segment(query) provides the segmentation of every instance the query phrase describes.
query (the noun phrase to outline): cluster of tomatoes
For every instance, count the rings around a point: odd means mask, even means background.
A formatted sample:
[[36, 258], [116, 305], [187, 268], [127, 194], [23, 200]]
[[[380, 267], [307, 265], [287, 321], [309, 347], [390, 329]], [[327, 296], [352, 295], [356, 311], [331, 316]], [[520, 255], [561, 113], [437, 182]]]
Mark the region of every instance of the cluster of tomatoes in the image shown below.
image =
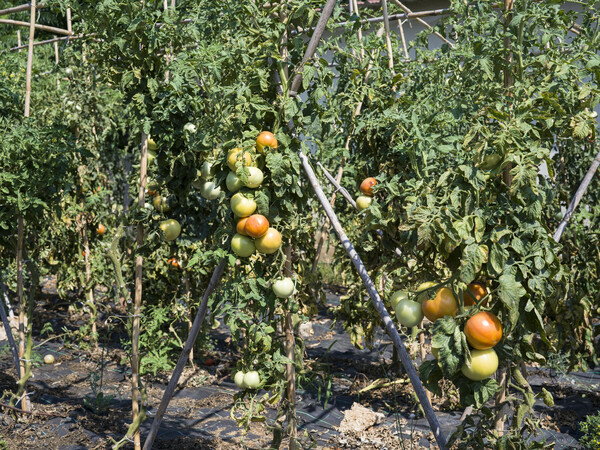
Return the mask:
[[[480, 311], [469, 318], [464, 327], [463, 331], [471, 348], [471, 362], [463, 365], [460, 370], [468, 379], [479, 381], [488, 378], [495, 373], [498, 367], [498, 357], [493, 348], [502, 338], [502, 326], [498, 318], [493, 313], [486, 311]], [[458, 302], [451, 289], [444, 287], [437, 290], [436, 295], [432, 298], [426, 293], [437, 285], [432, 282], [425, 282], [418, 287], [416, 301], [410, 299], [407, 291], [396, 291], [390, 299], [398, 320], [403, 326], [410, 327], [418, 325], [425, 317], [433, 322], [446, 316], [455, 317], [459, 310]], [[490, 297], [487, 288], [481, 283], [471, 283], [463, 295], [463, 303], [465, 307], [470, 308], [477, 302], [485, 307]], [[439, 348], [432, 348], [432, 353], [437, 359], [439, 354]]]
[[362, 211], [370, 206], [372, 202], [372, 198], [374, 194], [372, 189], [377, 183], [376, 179], [372, 177], [369, 177], [362, 181], [360, 186], [360, 190], [361, 194], [356, 200], [357, 210]]
[[[236, 232], [231, 241], [231, 248], [236, 255], [242, 257], [249, 257], [257, 251], [267, 254], [275, 253], [280, 247], [282, 241], [281, 234], [275, 228], [271, 227], [267, 218], [260, 214], [254, 214], [257, 208], [257, 204], [254, 199], [249, 197], [238, 191], [243, 187], [254, 189], [260, 187], [264, 179], [264, 175], [261, 169], [256, 167], [257, 159], [262, 158], [266, 146], [275, 149], [279, 146], [277, 140], [271, 132], [262, 131], [256, 139], [256, 154], [254, 155], [249, 151], [245, 151], [240, 148], [235, 148], [229, 151], [227, 157], [227, 165], [231, 170], [226, 179], [226, 183], [228, 190], [234, 193], [230, 202], [231, 210], [237, 219]], [[245, 181], [240, 180], [236, 173], [239, 164], [245, 172]]]

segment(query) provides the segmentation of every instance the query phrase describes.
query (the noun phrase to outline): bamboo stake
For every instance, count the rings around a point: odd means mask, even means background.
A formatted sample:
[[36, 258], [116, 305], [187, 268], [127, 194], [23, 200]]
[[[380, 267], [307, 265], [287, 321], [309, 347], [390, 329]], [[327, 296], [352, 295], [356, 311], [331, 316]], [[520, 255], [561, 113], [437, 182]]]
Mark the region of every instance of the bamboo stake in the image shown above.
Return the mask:
[[[365, 52], [362, 43], [363, 36], [362, 31], [362, 22], [360, 22], [357, 32], [357, 37], [360, 44], [361, 42], [360, 49], [361, 60], [364, 60], [365, 56]], [[356, 14], [360, 17], [360, 15], [357, 0], [350, 0], [351, 3], [353, 3]]]
[[58, 65], [59, 63], [59, 57], [58, 44], [57, 37], [58, 36], [54, 35], [54, 46], [55, 60], [55, 64]]
[[32, 75], [33, 55], [33, 44], [34, 40], [35, 28], [36, 0], [31, 1], [30, 17], [30, 21], [29, 25], [30, 29], [29, 37], [28, 50], [28, 54], [26, 76], [26, 91], [24, 113], [24, 117], [29, 117], [30, 113], [31, 80]]
[[179, 380], [185, 366], [189, 358], [189, 354], [200, 331], [205, 318], [209, 298], [219, 283], [224, 273], [227, 259], [223, 258], [214, 270], [209, 283], [205, 291], [199, 308], [197, 312], [191, 329], [177, 363], [161, 401], [151, 426], [150, 431], [144, 443], [144, 450], [151, 450], [160, 426], [162, 419], [170, 401], [173, 396]]
[[[140, 362], [139, 348], [140, 324], [142, 297], [142, 282], [143, 256], [139, 254], [136, 258], [135, 271], [135, 290], [133, 314], [132, 329], [132, 353], [131, 357], [132, 373], [132, 408], [133, 420], [135, 423], [141, 410], [139, 402], [140, 398], [139, 360]], [[142, 131], [141, 142], [140, 186], [139, 188], [138, 203], [141, 209], [145, 202], [145, 196], [147, 173], [148, 135]], [[138, 223], [136, 241], [138, 248], [144, 245], [144, 228], [142, 223]], [[135, 450], [141, 450], [140, 431], [138, 427], [134, 434], [134, 444]]]
[[384, 325], [387, 332], [398, 351], [401, 361], [414, 388], [417, 396], [421, 404], [437, 443], [441, 450], [447, 450], [445, 437], [425, 392], [416, 370], [407, 352], [403, 341], [387, 311], [365, 267], [356, 251], [346, 235], [334, 211], [330, 206], [311, 166], [307, 158], [301, 150], [298, 154], [312, 187], [318, 198], [341, 242], [358, 272]]
[[[425, 333], [426, 332], [422, 331], [419, 334], [419, 348], [420, 354], [421, 364], [425, 361], [426, 355], [425, 346], [424, 348], [425, 340]], [[425, 392], [428, 400], [431, 404], [432, 396], [431, 398], [431, 393], [428, 389], [424, 387]], [[423, 325], [423, 320], [419, 325], [419, 330], [423, 330], [424, 326]]]
[[[505, 12], [504, 27], [505, 34], [504, 41], [504, 45], [508, 53], [506, 57], [504, 75], [504, 86], [506, 90], [513, 86], [514, 80], [512, 73], [513, 53], [511, 49], [511, 43], [510, 38], [506, 32], [512, 19], [513, 0], [504, 0], [504, 14]], [[497, 377], [500, 387], [500, 391], [496, 394], [494, 404], [497, 409], [506, 401], [507, 385], [509, 381], [507, 378], [507, 367], [503, 364], [497, 372]], [[504, 430], [506, 416], [502, 413], [503, 407], [498, 412], [494, 424], [494, 429], [501, 434]], [[512, 179], [511, 172], [512, 166], [509, 162], [503, 173], [503, 181], [509, 187], [512, 183]]]
[[21, 48], [21, 34], [20, 30], [17, 30], [17, 40], [19, 52], [22, 50], [20, 50]]
[[[26, 345], [22, 361], [21, 369], [23, 374], [17, 384], [17, 391], [16, 398], [22, 398], [25, 406], [24, 410], [31, 411], [31, 404], [26, 391], [28, 379], [32, 376], [32, 358], [33, 340], [32, 336], [33, 326], [33, 316], [36, 290], [39, 284], [39, 271], [33, 262], [29, 262], [31, 279], [31, 285], [27, 302], [27, 321], [25, 339]], [[11, 405], [14, 403], [11, 399]]]
[[[25, 359], [26, 351], [26, 325], [28, 326], [31, 319], [27, 317], [26, 312], [27, 306], [25, 302], [23, 288], [23, 258], [24, 226], [24, 221], [22, 216], [19, 216], [18, 223], [17, 261], [17, 293], [20, 307], [19, 312], [19, 360], [21, 361]], [[24, 396], [21, 405], [23, 409], [29, 411], [30, 409], [30, 405], [28, 397]], [[20, 364], [20, 381], [26, 378], [26, 364]], [[11, 405], [13, 405], [13, 400], [11, 400]]]
[[[12, 331], [6, 312], [4, 302], [0, 300], [0, 313], [7, 337], [12, 354], [17, 376], [21, 377], [20, 366], [19, 352], [13, 337]], [[2, 289], [5, 300], [8, 301], [8, 295], [6, 287], [3, 283], [0, 283], [0, 286]]]
[[[65, 35], [69, 35], [73, 34], [70, 31], [55, 27], [39, 24], [35, 24], [35, 28], [43, 31], [47, 31], [54, 34]], [[0, 19], [0, 24], [2, 23], [12, 25], [24, 27], [28, 27], [31, 25], [27, 22], [20, 21], [8, 19]], [[31, 3], [35, 3], [35, 0], [34, 1]], [[34, 17], [35, 19], [35, 12]]]
[[[393, 0], [399, 7], [404, 10], [408, 18], [414, 18], [415, 20], [429, 29], [432, 29], [432, 26], [421, 18], [426, 15], [415, 13], [398, 0]], [[453, 43], [448, 40], [443, 36], [439, 32], [435, 31], [434, 34], [443, 41], [448, 44], [451, 48], [454, 46]], [[448, 9], [443, 10], [430, 11], [438, 14], [425, 14], [428, 15], [440, 15], [452, 12]]]
[[598, 152], [586, 174], [569, 205], [568, 209], [565, 214], [552, 238], [557, 242], [559, 242], [565, 229], [575, 210], [580, 202], [600, 164], [600, 152]]
[[[296, 397], [296, 391], [295, 368], [294, 364], [295, 358], [295, 341], [293, 323], [293, 314], [288, 310], [285, 315], [284, 325], [285, 337], [285, 343], [286, 357], [293, 362], [286, 364], [286, 393], [288, 408], [287, 412], [288, 418], [288, 434], [290, 437], [289, 449], [294, 450], [298, 448], [297, 437]], [[287, 245], [285, 252], [286, 259], [284, 267], [284, 273], [286, 277], [292, 277], [291, 262], [291, 245]]]
[[313, 56], [316, 51], [319, 42], [325, 30], [328, 21], [332, 13], [336, 3], [336, 0], [327, 0], [320, 17], [314, 32], [310, 40], [302, 60], [295, 70], [295, 75], [292, 81], [289, 93], [290, 96], [295, 96], [297, 94], [302, 82], [302, 72], [305, 65]]
[[91, 310], [92, 331], [92, 335], [91, 337], [95, 348], [98, 348], [98, 340], [96, 320], [97, 314], [97, 309], [95, 304], [93, 288], [91, 284], [92, 276], [91, 272], [90, 255], [89, 242], [87, 230], [87, 220], [84, 220], [82, 224], [82, 229], [84, 249], [84, 259], [86, 283], [88, 287], [88, 306]]
[[[47, 40], [39, 41], [35, 41], [34, 46], [50, 44], [56, 42], [67, 41], [95, 36], [97, 33], [93, 33], [86, 35], [74, 35], [63, 37], [59, 37]], [[21, 45], [19, 42], [19, 45], [15, 47], [10, 48], [9, 51], [19, 51], [24, 48], [28, 47], [28, 45]]]
[[393, 77], [395, 74], [393, 67], [394, 67], [393, 54], [390, 33], [390, 26], [387, 5], [387, 0], [380, 0], [383, 12], [384, 24], [385, 31], [386, 37], [386, 47], [388, 55], [388, 65]]
[[402, 19], [399, 19], [398, 21], [400, 34], [404, 53], [405, 59], [409, 60], [410, 58], [407, 47], [406, 38], [404, 32], [403, 24]]
[[71, 34], [72, 32], [72, 23], [71, 12], [71, 8], [67, 8], [66, 15], [67, 29]]
[[[188, 334], [191, 333], [193, 322], [191, 318], [192, 316], [192, 311], [191, 306], [192, 296], [191, 283], [190, 283], [187, 271], [186, 270], [184, 277], [184, 283], [186, 291], [186, 300], [188, 307], [188, 315], [187, 319], [188, 325]], [[195, 368], [194, 359], [194, 349], [192, 345], [189, 356], [189, 361], [192, 367]]]
[[[8, 15], [14, 13], [25, 11], [30, 9], [31, 7], [31, 3], [27, 3], [19, 6], [9, 8], [1, 10], [0, 11], [0, 16]], [[40, 4], [39, 3], [36, 7], [37, 9], [41, 9], [46, 7], [46, 5]]]

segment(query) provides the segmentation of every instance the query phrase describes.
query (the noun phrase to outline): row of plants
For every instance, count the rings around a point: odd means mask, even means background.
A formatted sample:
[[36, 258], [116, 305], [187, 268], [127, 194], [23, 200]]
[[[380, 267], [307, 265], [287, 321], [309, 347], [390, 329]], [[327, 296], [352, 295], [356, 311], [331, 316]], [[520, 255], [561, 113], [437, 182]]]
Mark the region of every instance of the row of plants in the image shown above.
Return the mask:
[[[208, 306], [230, 330], [241, 357], [233, 376], [240, 387], [233, 413], [242, 427], [266, 418], [263, 410], [276, 403], [293, 430], [292, 377], [317, 378], [303, 364], [303, 343], [294, 330], [314, 313], [322, 295], [322, 282], [311, 268], [316, 257], [315, 236], [321, 227], [320, 210], [305, 179], [297, 153], [302, 150], [333, 170], [342, 162], [342, 185], [358, 193], [359, 214], [340, 200], [334, 204], [347, 231], [407, 337], [428, 334], [437, 358], [419, 362], [422, 381], [437, 395], [442, 377], [458, 388], [462, 404], [477, 407], [452, 439], [466, 446], [507, 445], [538, 429], [524, 365], [544, 365], [549, 353], [566, 352], [571, 370], [597, 365], [597, 268], [598, 182], [594, 181], [559, 245], [551, 235], [597, 150], [595, 108], [599, 102], [598, 21], [591, 1], [582, 3], [580, 13], [562, 10], [563, 2], [518, 1], [510, 11], [500, 11], [493, 2], [452, 2], [451, 15], [410, 44], [414, 59], [403, 59], [401, 37], [392, 33], [393, 71], [381, 37], [360, 20], [377, 12], [359, 11], [321, 43], [316, 57], [303, 62], [306, 45], [299, 30], [311, 30], [319, 16], [321, 2], [293, 0], [279, 3], [183, 1], [166, 10], [161, 2], [135, 3], [119, 0], [104, 0], [91, 4], [61, 0], [43, 16], [56, 23], [71, 6], [76, 33], [93, 37], [61, 46], [60, 65], [54, 65], [52, 47], [37, 48], [31, 119], [21, 119], [24, 53], [4, 52], [0, 59], [7, 82], [0, 88], [2, 148], [0, 230], [1, 280], [17, 293], [18, 221], [24, 220], [29, 311], [33, 311], [38, 277], [56, 273], [60, 295], [78, 290], [90, 321], [78, 333], [89, 345], [96, 345], [98, 311], [110, 315], [114, 304], [129, 305], [128, 329], [134, 330], [134, 258], [143, 256], [140, 378], [172, 367], [187, 331], [173, 324], [189, 323], [213, 269], [224, 257], [230, 266]], [[370, 346], [381, 322], [344, 254], [337, 251], [335, 265], [344, 269], [348, 291], [335, 311], [356, 347]], [[455, 43], [430, 50], [433, 30]], [[291, 81], [302, 67], [301, 95], [290, 95]], [[330, 26], [347, 16], [340, 4], [334, 9]], [[510, 429], [503, 432], [507, 403], [514, 412]], [[148, 147], [148, 166], [141, 167], [140, 147]], [[102, 300], [94, 296], [96, 285], [109, 288]], [[135, 226], [144, 230], [143, 242], [136, 241]], [[142, 204], [132, 199], [145, 186]], [[124, 345], [133, 353], [133, 336]], [[568, 30], [580, 23], [576, 36]], [[272, 423], [276, 437], [283, 431]], [[537, 395], [550, 403], [547, 392]]]

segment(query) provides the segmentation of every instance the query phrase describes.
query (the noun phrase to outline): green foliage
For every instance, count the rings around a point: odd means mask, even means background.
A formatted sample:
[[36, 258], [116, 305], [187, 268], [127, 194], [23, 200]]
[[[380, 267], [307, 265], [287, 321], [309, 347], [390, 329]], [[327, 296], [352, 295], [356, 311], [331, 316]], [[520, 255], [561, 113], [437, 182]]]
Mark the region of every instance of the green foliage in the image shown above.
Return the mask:
[[579, 440], [579, 442], [585, 449], [594, 450], [600, 449], [600, 413], [593, 415], [588, 415], [585, 421], [579, 423], [579, 428], [583, 435]]

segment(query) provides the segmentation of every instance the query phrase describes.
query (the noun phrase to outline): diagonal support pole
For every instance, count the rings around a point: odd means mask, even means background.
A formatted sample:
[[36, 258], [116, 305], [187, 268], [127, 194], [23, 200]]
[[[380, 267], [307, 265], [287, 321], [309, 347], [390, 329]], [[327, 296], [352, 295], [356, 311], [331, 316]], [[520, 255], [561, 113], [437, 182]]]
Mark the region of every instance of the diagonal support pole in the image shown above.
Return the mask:
[[403, 341], [387, 311], [365, 267], [356, 251], [346, 235], [335, 213], [331, 207], [307, 158], [302, 151], [298, 152], [304, 169], [313, 188], [335, 231], [357, 270], [371, 298], [373, 304], [385, 326], [387, 332], [393, 342], [416, 393], [440, 450], [447, 450], [446, 440], [421, 381], [406, 349]]
[[197, 312], [192, 326], [182, 352], [179, 358], [175, 369], [172, 375], [155, 416], [149, 433], [144, 443], [143, 450], [148, 450], [152, 449], [154, 441], [158, 432], [162, 419], [170, 401], [172, 399], [180, 377], [189, 358], [189, 354], [202, 327], [205, 317], [208, 303], [208, 299], [219, 283], [223, 275], [227, 260], [223, 258], [213, 272], [211, 279], [204, 293], [201, 304]]

